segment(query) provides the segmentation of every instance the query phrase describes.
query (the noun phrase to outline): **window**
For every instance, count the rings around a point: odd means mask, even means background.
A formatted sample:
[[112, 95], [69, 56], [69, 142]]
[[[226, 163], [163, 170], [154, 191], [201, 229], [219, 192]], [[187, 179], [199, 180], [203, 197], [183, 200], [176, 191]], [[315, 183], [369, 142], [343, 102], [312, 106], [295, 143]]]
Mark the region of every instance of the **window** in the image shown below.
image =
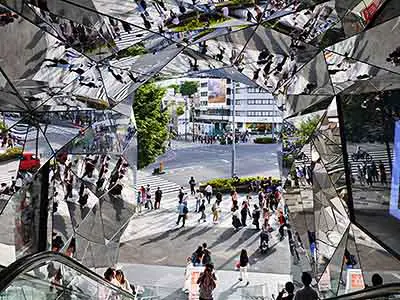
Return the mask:
[[237, 105], [241, 105], [241, 100], [236, 100], [235, 103]]
[[242, 90], [240, 88], [236, 88], [235, 91], [236, 94], [240, 94], [240, 90]]
[[203, 97], [207, 97], [208, 96], [208, 92], [201, 92], [200, 96]]
[[207, 87], [208, 85], [208, 83], [206, 82], [202, 82], [201, 85], [201, 87]]

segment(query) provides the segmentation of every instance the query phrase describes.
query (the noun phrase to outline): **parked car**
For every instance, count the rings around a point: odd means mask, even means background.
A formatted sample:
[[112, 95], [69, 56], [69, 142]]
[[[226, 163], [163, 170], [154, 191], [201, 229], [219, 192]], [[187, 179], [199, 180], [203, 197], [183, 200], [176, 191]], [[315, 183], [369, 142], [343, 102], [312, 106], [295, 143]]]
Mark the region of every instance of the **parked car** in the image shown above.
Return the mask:
[[20, 162], [20, 171], [25, 171], [36, 170], [40, 168], [40, 159], [39, 159], [32, 153], [23, 153]]

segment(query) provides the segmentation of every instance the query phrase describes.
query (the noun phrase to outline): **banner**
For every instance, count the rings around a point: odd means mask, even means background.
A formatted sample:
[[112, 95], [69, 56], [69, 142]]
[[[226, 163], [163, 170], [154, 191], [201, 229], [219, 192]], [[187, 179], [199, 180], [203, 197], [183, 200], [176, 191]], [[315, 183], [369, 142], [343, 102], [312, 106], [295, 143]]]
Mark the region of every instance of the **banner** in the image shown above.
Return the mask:
[[200, 273], [204, 271], [204, 267], [194, 267], [192, 268], [191, 269], [191, 274], [190, 278], [191, 282], [190, 284], [189, 295], [188, 299], [191, 300], [199, 300], [199, 286], [197, 283], [197, 281], [200, 275]]
[[208, 79], [208, 103], [211, 104], [225, 104], [226, 100], [226, 80], [222, 79]]
[[329, 265], [328, 265], [325, 270], [325, 271], [322, 275], [318, 283], [319, 291], [324, 292], [322, 291], [327, 291], [331, 290], [331, 278], [330, 274]]
[[365, 286], [361, 269], [348, 269], [347, 272], [346, 291], [346, 293], [349, 293], [354, 291], [361, 290], [365, 288]]

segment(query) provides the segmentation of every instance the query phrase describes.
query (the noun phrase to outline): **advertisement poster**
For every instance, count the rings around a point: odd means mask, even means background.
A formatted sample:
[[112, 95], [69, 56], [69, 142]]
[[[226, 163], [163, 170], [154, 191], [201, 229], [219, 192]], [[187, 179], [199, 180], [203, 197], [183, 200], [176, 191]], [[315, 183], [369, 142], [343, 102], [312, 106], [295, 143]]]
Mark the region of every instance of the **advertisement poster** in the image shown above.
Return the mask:
[[365, 288], [365, 286], [361, 269], [348, 269], [347, 272], [346, 291], [346, 293], [348, 293], [363, 289]]
[[318, 283], [318, 286], [320, 291], [327, 291], [331, 290], [331, 280], [329, 267], [328, 265], [325, 271], [322, 275]]
[[199, 298], [199, 287], [197, 283], [197, 281], [200, 275], [200, 273], [204, 271], [204, 267], [195, 267], [191, 268], [191, 281], [188, 299], [191, 300], [198, 300]]
[[393, 162], [392, 181], [391, 192], [390, 207], [389, 211], [392, 216], [398, 219], [400, 219], [400, 181], [400, 120], [395, 123], [394, 149]]
[[222, 79], [208, 79], [208, 103], [211, 104], [225, 104], [226, 100], [226, 80]]

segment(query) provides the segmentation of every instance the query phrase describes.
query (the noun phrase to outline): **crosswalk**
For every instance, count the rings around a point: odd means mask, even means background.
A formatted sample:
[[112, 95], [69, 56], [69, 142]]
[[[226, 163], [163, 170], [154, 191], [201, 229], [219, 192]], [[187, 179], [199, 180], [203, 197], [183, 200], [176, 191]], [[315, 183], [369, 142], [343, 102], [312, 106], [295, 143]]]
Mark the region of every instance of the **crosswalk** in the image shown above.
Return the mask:
[[124, 31], [120, 32], [119, 36], [114, 40], [119, 51], [120, 50], [125, 49], [130, 47], [143, 40], [143, 34], [142, 30], [138, 30], [138, 32], [135, 32], [135, 30], [131, 30], [133, 31], [128, 33]]
[[[145, 172], [138, 171], [137, 178], [136, 187], [138, 191], [142, 185], [143, 186], [146, 187], [149, 183], [152, 194], [154, 194], [154, 193], [159, 186], [163, 193], [163, 198], [169, 197], [168, 198], [174, 197], [176, 200], [180, 188], [181, 186], [176, 183], [167, 180], [163, 178], [159, 175], [154, 175], [143, 173]], [[189, 190], [186, 187], [185, 191]]]
[[[178, 215], [177, 210], [177, 206], [178, 202], [176, 196], [175, 198], [167, 197], [167, 199], [162, 198], [161, 205], [161, 209], [157, 210], [148, 210], [143, 208], [141, 213], [138, 213], [130, 222], [121, 239], [121, 242], [126, 242], [130, 240], [140, 239], [145, 237], [152, 236], [162, 233], [166, 233], [170, 230], [177, 228], [179, 228], [176, 224]], [[188, 207], [189, 211], [185, 226], [188, 227], [210, 227], [222, 229], [228, 228], [232, 228], [232, 216], [231, 207], [232, 203], [229, 195], [224, 195], [220, 207], [220, 216], [218, 224], [213, 224], [212, 217], [211, 204], [206, 204], [206, 222], [198, 222], [201, 215], [195, 212], [195, 200], [193, 196], [190, 196], [188, 202]], [[269, 223], [274, 230], [270, 237], [271, 244], [277, 243], [279, 239], [278, 234], [278, 222], [276, 214], [274, 214], [269, 218]], [[239, 203], [242, 203], [246, 199], [246, 195], [242, 194], [239, 197]], [[253, 226], [250, 216], [247, 220], [247, 226], [252, 229]], [[256, 197], [253, 197], [250, 207], [256, 202]], [[215, 200], [215, 196], [211, 202], [212, 204]]]
[[[371, 162], [374, 161], [378, 168], [379, 163], [382, 162], [385, 168], [389, 180], [390, 178], [390, 167], [391, 169], [389, 158], [385, 146], [381, 145], [380, 147], [374, 146], [370, 146], [366, 145], [368, 146], [362, 147], [362, 150], [367, 152], [372, 158]], [[348, 162], [350, 163], [352, 175], [357, 178], [358, 170], [358, 165], [364, 162], [364, 160], [353, 161], [352, 154], [356, 151], [356, 147], [349, 146], [347, 150], [348, 150]], [[297, 165], [307, 164], [311, 162], [311, 151], [310, 147], [303, 148], [304, 155], [302, 159], [295, 160]], [[344, 166], [342, 162], [337, 163], [333, 163], [329, 165], [329, 169], [336, 169], [334, 170], [344, 169]], [[391, 157], [393, 162], [393, 151], [391, 151]]]

